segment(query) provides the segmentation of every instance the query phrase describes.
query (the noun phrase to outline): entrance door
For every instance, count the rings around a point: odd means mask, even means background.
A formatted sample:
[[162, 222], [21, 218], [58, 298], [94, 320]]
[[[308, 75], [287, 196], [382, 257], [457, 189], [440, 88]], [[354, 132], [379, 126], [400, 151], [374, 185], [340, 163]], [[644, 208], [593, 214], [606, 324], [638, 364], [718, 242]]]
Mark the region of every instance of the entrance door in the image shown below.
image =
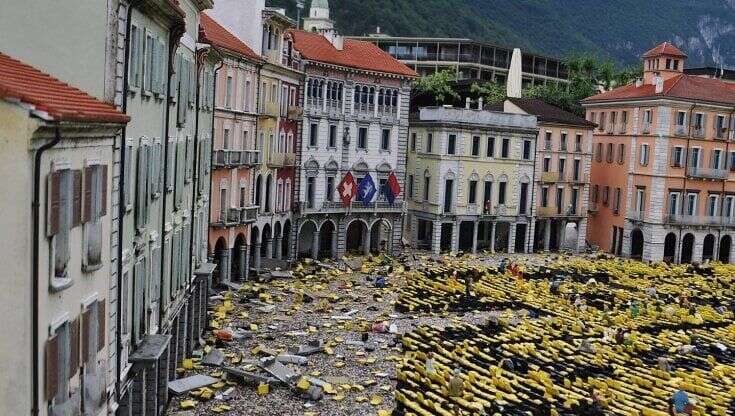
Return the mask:
[[453, 179], [447, 179], [445, 183], [445, 189], [444, 208], [443, 213], [451, 213], [453, 194]]

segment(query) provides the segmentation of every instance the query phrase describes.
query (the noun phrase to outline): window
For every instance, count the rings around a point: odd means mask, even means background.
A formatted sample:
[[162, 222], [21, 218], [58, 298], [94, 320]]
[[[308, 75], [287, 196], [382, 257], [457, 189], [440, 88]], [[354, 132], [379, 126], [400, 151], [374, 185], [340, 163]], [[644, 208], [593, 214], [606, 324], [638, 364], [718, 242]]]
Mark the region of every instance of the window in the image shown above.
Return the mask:
[[541, 189], [540, 202], [542, 207], [547, 207], [548, 205], [548, 193], [549, 189], [548, 186], [543, 186]]
[[454, 204], [453, 192], [454, 190], [454, 179], [445, 179], [444, 201], [443, 212], [446, 213], [452, 212], [452, 208]]
[[562, 132], [560, 138], [560, 150], [562, 151], [566, 151], [567, 149], [567, 134], [566, 132]]
[[621, 188], [617, 187], [615, 190], [614, 199], [613, 210], [615, 214], [619, 213], [621, 200]]
[[142, 79], [143, 51], [143, 30], [136, 24], [131, 25], [130, 40], [129, 74], [128, 74], [130, 86], [134, 88], [140, 88], [142, 85]]
[[598, 162], [602, 162], [603, 147], [602, 143], [598, 143], [597, 145], [596, 156], [596, 161]]
[[607, 146], [607, 155], [606, 159], [607, 163], [612, 163], [614, 158], [614, 153], [613, 155], [614, 149], [613, 145], [612, 143], [608, 143]]
[[450, 155], [454, 155], [456, 152], [456, 146], [457, 136], [454, 134], [450, 134], [448, 135], [447, 148], [447, 154]]
[[607, 130], [610, 132], [612, 132], [615, 126], [616, 122], [616, 120], [617, 112], [613, 111], [610, 115], [610, 120], [609, 125]]
[[722, 158], [723, 151], [721, 149], [717, 149], [712, 151], [711, 158], [711, 166], [709, 166], [713, 169], [721, 169], [722, 167], [723, 156]]
[[233, 79], [231, 76], [227, 76], [226, 82], [226, 86], [225, 105], [227, 109], [232, 108], [232, 97]]
[[579, 159], [574, 159], [573, 164], [573, 180], [578, 181], [580, 180], [580, 172], [581, 160]]
[[499, 182], [498, 195], [498, 204], [503, 206], [506, 202], [506, 193], [507, 183], [505, 182]]
[[46, 399], [49, 401], [53, 400], [55, 405], [60, 405], [69, 400], [69, 389], [70, 379], [75, 376], [79, 368], [79, 358], [80, 354], [79, 347], [79, 318], [72, 321], [67, 321], [58, 326], [55, 330], [53, 336], [49, 338], [45, 349], [46, 371], [46, 381], [45, 385], [46, 393]]
[[327, 176], [326, 181], [326, 194], [325, 199], [329, 202], [333, 202], [334, 198], [334, 187], [335, 177], [333, 176]]
[[558, 163], [558, 169], [559, 177], [562, 178], [563, 178], [565, 171], [565, 165], [566, 159], [564, 158], [559, 158]]
[[416, 145], [417, 135], [416, 133], [412, 133], [411, 136], [411, 142], [410, 147], [411, 151], [416, 151]]
[[620, 131], [621, 133], [625, 133], [627, 131], [627, 127], [628, 115], [627, 111], [622, 111], [621, 116], [621, 127]]
[[728, 196], [725, 198], [725, 202], [723, 208], [722, 216], [726, 218], [733, 218], [733, 214], [735, 213], [735, 196]]
[[716, 135], [717, 138], [723, 138], [727, 130], [727, 128], [725, 124], [725, 117], [722, 115], [717, 115], [715, 123]]
[[154, 76], [154, 47], [155, 40], [152, 35], [146, 31], [145, 38], [143, 68], [143, 90], [147, 92], [151, 92], [153, 88]]
[[683, 165], [683, 161], [684, 157], [683, 156], [684, 150], [682, 146], [676, 146], [672, 149], [671, 162], [672, 166], [675, 167], [682, 167]]
[[312, 147], [316, 147], [317, 145], [318, 125], [319, 124], [313, 123], [310, 125], [309, 146]]
[[95, 165], [84, 168], [84, 184], [82, 221], [85, 225], [84, 233], [85, 245], [85, 254], [83, 263], [84, 269], [96, 268], [102, 264], [101, 254], [102, 246], [102, 225], [101, 218], [106, 215], [107, 193], [107, 166], [99, 165]]
[[684, 127], [686, 122], [686, 112], [684, 111], [678, 111], [677, 113], [676, 122], [676, 126], [679, 127]]
[[618, 164], [623, 164], [624, 162], [625, 148], [625, 144], [621, 143], [618, 146]]
[[383, 129], [382, 131], [381, 146], [381, 150], [389, 151], [391, 146], [391, 130], [389, 129]]
[[360, 127], [358, 130], [358, 139], [357, 148], [360, 149], [367, 149], [367, 139], [368, 129], [365, 127]]
[[575, 135], [575, 152], [581, 152], [582, 150], [582, 134], [579, 134], [579, 133]]
[[519, 214], [524, 215], [527, 213], [528, 199], [528, 183], [521, 183], [520, 186], [519, 210]]
[[52, 287], [59, 289], [72, 283], [68, 268], [71, 253], [70, 246], [70, 230], [80, 224], [81, 216], [81, 200], [82, 194], [81, 171], [74, 171], [67, 169], [53, 171], [49, 174], [48, 179], [47, 209], [48, 213], [47, 228], [47, 236], [51, 238], [53, 264]]
[[424, 201], [429, 201], [430, 189], [430, 177], [425, 175], [424, 179], [423, 198]]
[[697, 211], [697, 194], [693, 193], [689, 193], [687, 196], [686, 214], [692, 216], [692, 215], [696, 215]]
[[468, 204], [476, 204], [477, 200], [477, 180], [470, 180], [468, 186]]
[[643, 213], [645, 210], [645, 188], [638, 188], [636, 191], [636, 206], [635, 211], [638, 213]]
[[639, 162], [641, 166], [647, 166], [649, 157], [649, 145], [647, 144], [642, 144], [640, 148], [639, 157]]
[[472, 156], [479, 156], [480, 150], [480, 137], [478, 136], [473, 136], [472, 141], [472, 147], [471, 152]]
[[148, 280], [147, 274], [147, 262], [145, 257], [143, 257], [135, 264], [134, 273], [134, 278], [135, 282], [134, 286], [133, 307], [132, 338], [135, 345], [137, 345], [142, 340], [146, 330], [145, 295], [145, 284]]
[[190, 69], [190, 64], [188, 60], [184, 59], [181, 55], [177, 55], [178, 81], [177, 116], [177, 124], [181, 125], [185, 123], [187, 119], [188, 104], [188, 100], [190, 93], [191, 78]]
[[546, 156], [545, 158], [544, 156], [542, 168], [543, 172], [549, 172], [551, 159], [550, 157]]
[[551, 150], [552, 148], [552, 132], [550, 131], [546, 131], [545, 134], [544, 146], [545, 150]]
[[644, 126], [649, 126], [652, 122], [652, 111], [649, 109], [648, 109], [644, 111], [644, 116], [643, 118]]
[[316, 178], [312, 176], [307, 178], [306, 194], [307, 202], [307, 208], [314, 208], [315, 200], [315, 189], [316, 183], [315, 185]]
[[700, 130], [703, 128], [704, 124], [704, 114], [700, 113], [696, 113], [694, 117], [694, 127], [696, 130]]
[[486, 180], [484, 183], [484, 192], [483, 196], [484, 210], [485, 213], [491, 213], [492, 197], [492, 185], [493, 185], [492, 181]]
[[606, 118], [606, 114], [605, 112], [601, 112], [600, 115], [598, 127], [599, 130], [603, 130], [605, 128], [606, 124], [605, 125]]
[[335, 125], [330, 125], [329, 130], [329, 138], [328, 147], [332, 148], [336, 148], [337, 132], [337, 126]]
[[248, 112], [250, 111], [251, 89], [251, 82], [250, 80], [246, 80], [245, 84], [244, 95], [244, 100], [243, 107], [244, 111]]
[[591, 200], [593, 203], [597, 203], [599, 199], [599, 185], [594, 185], [593, 187]]
[[414, 195], [414, 176], [413, 174], [409, 174], [408, 177], [408, 185], [407, 183], [408, 189], [408, 197], [411, 199], [413, 199]]
[[602, 199], [603, 205], [607, 206], [609, 203], [609, 195], [610, 187], [608, 186], [604, 186], [603, 189]]
[[556, 191], [556, 196], [555, 203], [556, 213], [558, 214], [562, 214], [563, 209], [564, 195], [564, 188], [562, 187], [558, 187]]
[[506, 138], [502, 139], [501, 153], [501, 157], [503, 158], [507, 158], [509, 157], [509, 153], [510, 139]]
[[669, 196], [669, 204], [668, 211], [669, 215], [673, 216], [678, 214], [679, 210], [678, 209], [679, 194], [677, 193], [672, 192]]
[[427, 137], [426, 152], [427, 153], [432, 153], [433, 151], [433, 135], [432, 133], [428, 133]]
[[530, 160], [531, 158], [531, 140], [524, 140], [523, 145], [523, 155], [522, 155], [524, 160]]
[[494, 157], [495, 153], [495, 138], [493, 137], [488, 137], [487, 140], [486, 156], [489, 157]]
[[713, 217], [717, 215], [718, 197], [717, 195], [709, 195], [708, 199], [707, 214], [708, 216]]
[[701, 149], [696, 147], [691, 149], [691, 153], [690, 164], [692, 168], [696, 168], [699, 167]]
[[731, 151], [730, 153], [729, 166], [730, 171], [735, 171], [735, 151]]

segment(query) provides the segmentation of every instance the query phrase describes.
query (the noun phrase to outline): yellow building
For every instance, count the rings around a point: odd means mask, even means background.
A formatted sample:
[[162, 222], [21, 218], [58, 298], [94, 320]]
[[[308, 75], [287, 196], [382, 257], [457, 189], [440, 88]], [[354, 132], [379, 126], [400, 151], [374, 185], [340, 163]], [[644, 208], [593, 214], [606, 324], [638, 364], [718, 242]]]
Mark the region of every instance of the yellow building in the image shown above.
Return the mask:
[[406, 182], [406, 191], [409, 213], [405, 225], [407, 233], [416, 246], [429, 249], [436, 253], [443, 251], [476, 251], [480, 249], [502, 252], [529, 252], [532, 246], [534, 206], [533, 201], [534, 156], [538, 130], [536, 116], [472, 109], [468, 108], [438, 107], [421, 108], [418, 115], [410, 120], [409, 145]]

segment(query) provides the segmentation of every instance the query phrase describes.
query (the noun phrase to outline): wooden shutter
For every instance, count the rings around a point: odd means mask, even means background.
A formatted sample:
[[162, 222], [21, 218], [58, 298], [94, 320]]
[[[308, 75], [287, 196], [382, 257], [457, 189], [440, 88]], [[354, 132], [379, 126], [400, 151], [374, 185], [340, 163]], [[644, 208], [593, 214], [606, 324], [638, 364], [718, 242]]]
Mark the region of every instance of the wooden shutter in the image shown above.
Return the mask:
[[72, 197], [73, 203], [73, 209], [72, 228], [81, 225], [83, 221], [82, 216], [82, 170], [72, 170], [73, 178], [73, 193]]
[[74, 321], [70, 322], [69, 331], [69, 352], [70, 354], [68, 375], [70, 379], [75, 375], [79, 368], [80, 364], [79, 357], [80, 359], [80, 321], [78, 317]]
[[58, 393], [59, 358], [59, 338], [57, 333], [54, 336], [47, 340], [45, 352], [45, 396], [46, 400], [50, 400]]
[[61, 221], [60, 202], [61, 204], [61, 181], [62, 171], [57, 171], [49, 174], [48, 179], [47, 202], [48, 217], [47, 224], [47, 235], [52, 236], [58, 234]]
[[83, 217], [82, 222], [85, 223], [89, 222], [93, 217], [92, 209], [93, 187], [93, 181], [94, 167], [91, 166], [84, 169], [84, 192]]
[[99, 213], [99, 217], [104, 217], [107, 213], [107, 206], [108, 184], [108, 165], [103, 165], [98, 168], [101, 169], [101, 184], [100, 189], [101, 189]]
[[106, 322], [107, 318], [106, 313], [106, 303], [105, 299], [97, 300], [97, 310], [98, 328], [97, 332], [98, 340], [97, 347], [99, 352], [105, 347], [106, 335]]
[[83, 362], [88, 361], [90, 357], [91, 343], [91, 322], [94, 302], [83, 312], [82, 317], [82, 358]]
[[713, 150], [711, 150], [710, 155], [710, 161], [709, 166], [710, 164], [710, 168], [715, 169], [719, 167], [717, 166], [715, 166], [715, 151]]

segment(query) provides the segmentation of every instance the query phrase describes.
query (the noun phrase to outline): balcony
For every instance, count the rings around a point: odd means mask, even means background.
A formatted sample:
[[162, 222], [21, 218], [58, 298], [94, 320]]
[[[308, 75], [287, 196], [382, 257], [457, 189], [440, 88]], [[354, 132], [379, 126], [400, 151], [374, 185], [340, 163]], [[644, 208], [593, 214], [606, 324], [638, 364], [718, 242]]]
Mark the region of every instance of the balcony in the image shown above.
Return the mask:
[[549, 206], [545, 207], [537, 207], [537, 217], [581, 217], [582, 215], [578, 213], [576, 208], [571, 206], [566, 209], [566, 211], [558, 207], [554, 206]]
[[516, 207], [512, 206], [502, 205], [498, 205], [493, 207], [486, 207], [481, 215], [484, 216], [506, 216], [527, 215], [525, 214], [516, 214]]
[[279, 107], [278, 103], [274, 102], [266, 102], [265, 104], [261, 104], [260, 109], [260, 116], [265, 117], [271, 117], [275, 118], [279, 116]]
[[623, 123], [617, 123], [615, 131], [616, 129], [617, 134], [626, 134], [627, 132], [627, 124]]
[[256, 221], [258, 212], [258, 206], [249, 206], [247, 207], [239, 207], [229, 208], [224, 212], [220, 212], [218, 220], [213, 222], [212, 226], [216, 228], [220, 228], [235, 227], [240, 225], [244, 225], [252, 223]]
[[717, 216], [691, 215], [683, 214], [669, 214], [666, 218], [666, 222], [669, 223], [681, 225], [698, 226], [731, 226], [735, 225], [733, 218]]
[[676, 125], [675, 128], [675, 135], [680, 136], [686, 136], [687, 133], [686, 128], [684, 125]]
[[540, 178], [540, 182], [545, 183], [553, 183], [558, 181], [560, 177], [559, 173], [555, 172], [545, 172], [541, 174]]
[[256, 221], [259, 208], [259, 206], [250, 206], [246, 207], [239, 207], [240, 213], [239, 218], [240, 224], [247, 224], [252, 223]]
[[322, 214], [327, 213], [360, 212], [402, 213], [405, 207], [405, 202], [400, 199], [396, 199], [392, 205], [385, 201], [376, 201], [366, 205], [359, 201], [353, 201], [348, 207], [344, 207], [342, 203], [338, 201], [324, 201], [319, 208], [318, 203], [309, 208], [307, 202], [303, 201], [298, 203], [299, 212], [307, 214], [310, 213], [318, 213]]
[[629, 220], [638, 221], [644, 221], [645, 219], [645, 211], [630, 211], [627, 216]]
[[690, 177], [703, 179], [718, 180], [724, 180], [728, 179], [729, 175], [729, 171], [725, 169], [703, 168], [694, 166], [690, 166], [687, 170], [687, 175]]
[[287, 112], [287, 118], [288, 120], [295, 121], [300, 120], [303, 116], [303, 108], [298, 106], [289, 106]]
[[295, 153], [274, 153], [269, 156], [268, 166], [274, 168], [293, 167], [295, 164]]
[[727, 128], [723, 127], [716, 129], [715, 137], [716, 139], [725, 140], [727, 137]]
[[645, 134], [650, 134], [651, 132], [651, 123], [646, 123], [644, 122], [642, 126], [642, 133]]
[[254, 150], [216, 150], [214, 156], [214, 168], [229, 168], [241, 166], [248, 166], [257, 165], [260, 161], [260, 151]]
[[705, 130], [703, 126], [695, 126], [693, 129], [693, 136], [699, 138], [704, 138], [705, 136]]

